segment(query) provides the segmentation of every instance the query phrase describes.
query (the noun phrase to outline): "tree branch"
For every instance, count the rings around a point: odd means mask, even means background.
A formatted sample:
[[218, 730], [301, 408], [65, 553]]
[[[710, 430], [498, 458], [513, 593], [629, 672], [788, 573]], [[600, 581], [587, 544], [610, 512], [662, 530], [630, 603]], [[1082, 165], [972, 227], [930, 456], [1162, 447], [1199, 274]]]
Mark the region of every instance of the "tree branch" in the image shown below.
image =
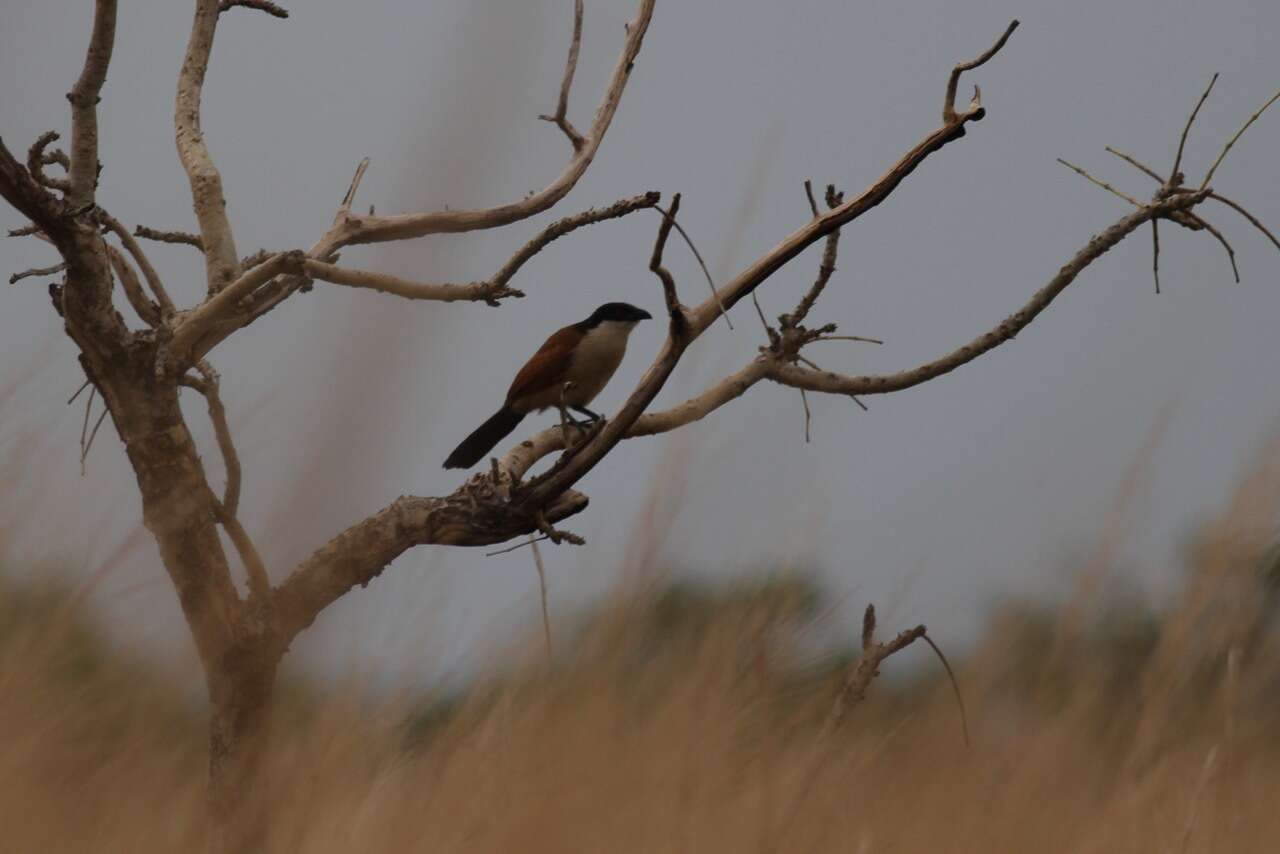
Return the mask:
[[44, 174], [44, 166], [56, 163], [70, 172], [70, 161], [66, 154], [60, 150], [45, 153], [47, 146], [59, 138], [59, 134], [52, 130], [41, 134], [28, 150], [27, 169], [39, 184], [47, 188], [68, 194], [71, 188], [70, 178], [52, 178]]
[[1146, 222], [1182, 211], [1188, 211], [1208, 197], [1205, 191], [1176, 195], [1133, 212], [1094, 237], [1065, 266], [1020, 309], [992, 329], [944, 357], [909, 370], [887, 375], [852, 376], [816, 371], [778, 362], [769, 364], [769, 378], [782, 384], [811, 391], [842, 394], [882, 394], [903, 390], [930, 380], [956, 369], [1014, 337], [1048, 306], [1086, 267]]
[[635, 18], [628, 24], [626, 41], [590, 127], [562, 174], [540, 191], [518, 201], [483, 209], [467, 209], [381, 216], [348, 215], [322, 243], [328, 251], [311, 257], [322, 258], [329, 252], [347, 245], [409, 239], [433, 234], [466, 232], [499, 227], [528, 218], [550, 208], [568, 194], [589, 167], [613, 119], [651, 19], [655, 0], [640, 0]]
[[[249, 270], [187, 316], [176, 326], [169, 349], [170, 357], [179, 366], [193, 365], [213, 347], [240, 325], [235, 317], [240, 301], [277, 275], [286, 272], [299, 273], [303, 272], [305, 256], [300, 250], [275, 254], [271, 259]], [[157, 365], [157, 372], [167, 371], [167, 365]]]
[[181, 384], [198, 392], [205, 398], [210, 418], [226, 471], [226, 481], [221, 506], [232, 516], [237, 515], [241, 488], [242, 472], [240, 461], [231, 435], [225, 409], [220, 398], [220, 377], [209, 363], [203, 360], [195, 366], [201, 375], [199, 379], [185, 374], [180, 380]]
[[376, 290], [409, 299], [444, 301], [483, 301], [496, 306], [501, 299], [524, 296], [523, 292], [507, 286], [523, 265], [555, 240], [583, 226], [621, 217], [644, 208], [655, 207], [660, 199], [659, 192], [652, 191], [621, 200], [605, 208], [587, 210], [564, 218], [546, 227], [517, 251], [491, 279], [462, 284], [454, 283], [422, 283], [374, 272], [349, 269], [310, 259], [303, 263], [307, 274], [317, 279], [337, 284]]
[[136, 225], [133, 234], [137, 237], [165, 243], [189, 245], [199, 250], [203, 253], [204, 249], [203, 242], [200, 236], [186, 232], [178, 231], [169, 231], [154, 229], [141, 225]]
[[1218, 72], [1214, 73], [1206, 88], [1198, 100], [1185, 125], [1180, 138], [1174, 164], [1167, 183], [1176, 187], [1182, 183], [1180, 168], [1186, 141], [1190, 130], [1201, 108], [1207, 99], [1219, 76]]
[[218, 0], [197, 0], [192, 30], [179, 76], [175, 104], [175, 138], [178, 154], [188, 178], [205, 254], [208, 292], [217, 294], [234, 279], [239, 269], [233, 234], [227, 214], [221, 179], [203, 137], [200, 117], [202, 90], [214, 38], [219, 12]]
[[575, 8], [572, 38], [558, 100], [555, 115], [540, 115], [538, 119], [555, 123], [568, 138], [575, 151], [581, 150], [586, 141], [567, 118], [568, 100], [577, 66], [581, 42], [583, 19], [583, 0], [575, 0]]
[[99, 217], [103, 224], [119, 238], [126, 251], [133, 257], [160, 307], [162, 318], [170, 317], [176, 312], [176, 307], [169, 296], [157, 271], [137, 241], [120, 222], [104, 210], [99, 209]]
[[106, 77], [113, 50], [117, 7], [116, 0], [97, 0], [91, 37], [82, 71], [77, 81], [67, 96], [72, 108], [72, 135], [68, 203], [73, 207], [82, 207], [94, 201], [99, 170], [98, 149], [98, 132], [96, 106]]
[[142, 321], [153, 328], [159, 326], [161, 321], [159, 308], [147, 299], [138, 276], [121, 251], [108, 244], [107, 249], [109, 260], [129, 303]]
[[1277, 91], [1259, 110], [1254, 113], [1228, 141], [1215, 161], [1206, 174], [1200, 186], [1202, 190], [1209, 187], [1211, 181], [1218, 168], [1234, 145], [1243, 134], [1266, 110], [1280, 98], [1280, 91]]
[[15, 284], [23, 279], [51, 275], [64, 271], [67, 266], [65, 262], [58, 263], [47, 267], [32, 268], [12, 274], [9, 279], [9, 284]]
[[[67, 229], [61, 221], [63, 204], [37, 181], [14, 156], [0, 137], [0, 196], [53, 240]], [[27, 232], [18, 228], [17, 232]]]
[[285, 19], [289, 18], [289, 12], [270, 0], [221, 0], [218, 6], [218, 12], [222, 13], [237, 7], [261, 11], [276, 18]]
[[[313, 622], [321, 611], [354, 587], [367, 585], [397, 557], [414, 546], [430, 544], [467, 546], [490, 545], [539, 530], [533, 514], [512, 513], [504, 486], [496, 488], [484, 475], [474, 477], [451, 495], [443, 498], [404, 496], [370, 517], [346, 529], [307, 559], [275, 590], [273, 601], [285, 644]], [[584, 510], [589, 502], [585, 495], [568, 490], [545, 508], [545, 519], [554, 523]]]
[[336, 284], [373, 290], [398, 296], [406, 299], [448, 302], [461, 301], [482, 301], [496, 306], [501, 299], [524, 296], [523, 292], [496, 285], [490, 281], [479, 281], [468, 283], [435, 283], [417, 282], [382, 273], [346, 268], [309, 259], [304, 262], [305, 273], [314, 278]]
[[1208, 197], [1232, 208], [1244, 217], [1256, 228], [1267, 237], [1276, 248], [1280, 250], [1280, 241], [1270, 230], [1266, 228], [1260, 220], [1239, 204], [1212, 190], [1208, 195]]
[[[953, 124], [960, 118], [955, 108], [955, 101], [960, 77], [963, 72], [975, 69], [989, 61], [1004, 45], [1013, 32], [1019, 25], [1019, 21], [1014, 19], [993, 46], [977, 58], [969, 62], [957, 64], [953, 69], [950, 75], [945, 96], [943, 112], [943, 124]], [[975, 106], [980, 109], [980, 94], [975, 86]]]

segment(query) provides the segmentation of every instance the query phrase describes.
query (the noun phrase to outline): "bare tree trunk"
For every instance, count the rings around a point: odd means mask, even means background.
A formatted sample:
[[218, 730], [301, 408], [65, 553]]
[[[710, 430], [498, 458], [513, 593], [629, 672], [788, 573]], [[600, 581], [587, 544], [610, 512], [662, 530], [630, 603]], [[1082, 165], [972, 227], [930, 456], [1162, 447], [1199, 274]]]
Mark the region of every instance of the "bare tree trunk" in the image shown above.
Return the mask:
[[208, 796], [209, 815], [208, 854], [239, 854], [264, 850], [269, 828], [266, 758], [269, 741], [271, 698], [276, 672], [276, 658], [254, 648], [232, 658], [228, 670], [211, 676], [209, 682], [212, 711], [210, 724]]

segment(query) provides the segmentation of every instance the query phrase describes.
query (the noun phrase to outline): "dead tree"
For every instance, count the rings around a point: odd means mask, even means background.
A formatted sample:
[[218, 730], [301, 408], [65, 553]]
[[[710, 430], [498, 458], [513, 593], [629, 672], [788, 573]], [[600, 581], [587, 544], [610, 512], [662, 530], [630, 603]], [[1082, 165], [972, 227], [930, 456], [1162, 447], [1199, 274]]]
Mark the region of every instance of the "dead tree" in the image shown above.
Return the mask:
[[[962, 137], [986, 114], [978, 88], [967, 106], [955, 106], [960, 76], [992, 59], [1015, 29], [1016, 21], [978, 59], [956, 65], [947, 82], [940, 125], [907, 150], [871, 187], [846, 199], [832, 187], [821, 210], [810, 190], [811, 218], [698, 304], [685, 305], [662, 257], [678, 213], [679, 195], [666, 208], [648, 266], [660, 282], [668, 317], [668, 339], [616, 415], [587, 432], [554, 427], [530, 437], [448, 495], [402, 497], [346, 529], [287, 572], [265, 566], [238, 515], [241, 472], [210, 354], [238, 331], [262, 319], [319, 280], [418, 300], [481, 301], [497, 307], [522, 294], [511, 285], [522, 266], [552, 241], [586, 225], [659, 205], [659, 193], [650, 192], [565, 218], [545, 228], [490, 278], [466, 283], [418, 282], [338, 265], [338, 252], [345, 246], [499, 228], [550, 210], [570, 192], [593, 161], [623, 96], [654, 12], [655, 0], [640, 0], [609, 82], [589, 127], [577, 129], [566, 112], [580, 45], [583, 3], [575, 1], [572, 41], [554, 114], [542, 116], [565, 134], [572, 152], [562, 173], [539, 191], [497, 207], [387, 215], [359, 214], [352, 205], [368, 161], [360, 162], [330, 227], [311, 248], [240, 257], [226, 210], [221, 179], [201, 132], [201, 91], [220, 14], [241, 6], [285, 18], [288, 13], [267, 0], [195, 0], [194, 22], [178, 78], [174, 122], [177, 151], [189, 181], [199, 233], [125, 228], [98, 196], [98, 106], [111, 59], [117, 15], [117, 0], [99, 0], [83, 70], [71, 91], [71, 152], [49, 149], [58, 134], [46, 132], [30, 148], [24, 165], [0, 141], [0, 194], [31, 223], [13, 233], [47, 241], [63, 261], [18, 276], [64, 275], [49, 291], [92, 389], [101, 398], [136, 475], [145, 524], [155, 540], [186, 617], [205, 673], [212, 711], [209, 747], [209, 794], [213, 849], [244, 851], [258, 846], [266, 826], [261, 767], [270, 697], [278, 664], [293, 640], [333, 601], [376, 578], [395, 557], [420, 544], [483, 546], [540, 531], [555, 542], [582, 540], [553, 526], [587, 507], [588, 497], [574, 488], [621, 440], [674, 430], [704, 417], [763, 381], [855, 398], [898, 391], [938, 378], [1015, 337], [1092, 263], [1143, 225], [1170, 222], [1226, 240], [1199, 212], [1209, 200], [1232, 207], [1275, 241], [1256, 218], [1209, 186], [1216, 164], [1197, 187], [1184, 184], [1180, 154], [1167, 178], [1123, 154], [1159, 184], [1149, 202], [1124, 196], [1134, 209], [1094, 236], [1018, 310], [972, 341], [931, 362], [888, 375], [850, 376], [822, 370], [802, 352], [809, 344], [837, 337], [835, 323], [812, 323], [808, 318], [832, 276], [840, 230], [881, 203], [929, 156]], [[664, 411], [646, 411], [684, 353], [714, 322], [818, 240], [826, 242], [820, 274], [794, 310], [763, 326], [768, 339], [748, 364], [691, 399]], [[136, 237], [188, 244], [204, 255], [207, 295], [197, 306], [176, 306]], [[223, 493], [214, 492], [178, 401], [183, 386], [205, 396], [227, 475]], [[247, 573], [247, 593], [238, 592], [217, 529], [225, 531]], [[128, 322], [112, 304], [117, 281], [138, 322]], [[539, 460], [564, 450], [545, 472], [529, 476]]]

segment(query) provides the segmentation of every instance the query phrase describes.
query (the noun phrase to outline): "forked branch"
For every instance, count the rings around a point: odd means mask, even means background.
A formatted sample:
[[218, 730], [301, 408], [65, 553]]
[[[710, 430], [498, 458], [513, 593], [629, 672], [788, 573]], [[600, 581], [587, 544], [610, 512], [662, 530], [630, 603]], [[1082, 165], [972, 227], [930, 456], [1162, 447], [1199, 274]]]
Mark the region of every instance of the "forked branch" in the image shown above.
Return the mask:
[[538, 119], [556, 124], [570, 141], [575, 151], [580, 150], [587, 142], [567, 118], [568, 101], [577, 65], [580, 50], [584, 12], [582, 0], [574, 0], [575, 5], [572, 38], [558, 100], [556, 112], [552, 115], [540, 115]]
[[[495, 228], [525, 219], [550, 208], [564, 197], [576, 184], [590, 165], [614, 117], [652, 17], [655, 0], [640, 0], [636, 15], [627, 25], [627, 37], [590, 127], [574, 146], [574, 154], [561, 174], [543, 189], [517, 201], [484, 209], [464, 209], [380, 216], [352, 214], [323, 242], [329, 251], [348, 245], [407, 239], [442, 233], [456, 233]], [[567, 99], [568, 86], [572, 83], [573, 67], [567, 67], [560, 93]], [[575, 24], [575, 42], [581, 33]], [[571, 52], [571, 60], [577, 57]]]

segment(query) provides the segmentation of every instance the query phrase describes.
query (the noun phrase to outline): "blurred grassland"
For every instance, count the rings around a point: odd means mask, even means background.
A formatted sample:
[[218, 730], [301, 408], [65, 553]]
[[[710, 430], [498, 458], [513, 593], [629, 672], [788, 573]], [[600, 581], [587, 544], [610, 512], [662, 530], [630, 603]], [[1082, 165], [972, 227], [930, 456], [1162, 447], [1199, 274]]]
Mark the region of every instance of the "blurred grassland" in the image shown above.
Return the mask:
[[[271, 771], [272, 851], [279, 852], [923, 852], [1272, 852], [1280, 850], [1280, 667], [1275, 629], [1280, 608], [1280, 559], [1276, 551], [1280, 498], [1280, 447], [1261, 453], [1218, 518], [1206, 521], [1188, 554], [1182, 587], [1158, 608], [1127, 591], [1108, 542], [1074, 569], [1078, 593], [1054, 605], [1013, 600], [993, 605], [978, 643], [950, 653], [967, 705], [972, 744], [964, 746], [955, 699], [926, 647], [918, 644], [887, 660], [869, 695], [834, 733], [822, 730], [857, 651], [857, 626], [836, 626], [827, 596], [803, 577], [778, 577], [722, 588], [683, 584], [615, 597], [579, 619], [556, 619], [556, 658], [547, 665], [538, 631], [512, 646], [507, 669], [477, 674], [465, 690], [450, 696], [373, 697], [357, 688], [321, 689], [286, 673], [277, 691]], [[128, 657], [95, 623], [84, 592], [53, 581], [59, 574], [5, 573], [5, 530], [21, 524], [19, 437], [0, 455], [0, 694], [0, 852], [169, 852], [202, 850], [206, 720], [204, 706], [162, 669]], [[910, 626], [882, 617], [880, 640]]]
[[[343, 691], [327, 693], [286, 680], [278, 701], [272, 769], [274, 851], [585, 851], [1275, 851], [1280, 834], [1280, 686], [1266, 561], [1222, 562], [1230, 542], [1210, 538], [1180, 603], [1161, 616], [1105, 586], [1080, 619], [1068, 621], [1060, 610], [1014, 601], [994, 609], [981, 642], [955, 664], [968, 706], [973, 745], [964, 747], [954, 698], [922, 645], [888, 660], [867, 701], [851, 710], [842, 729], [821, 737], [851, 653], [804, 642], [825, 626], [821, 594], [801, 580], [777, 580], [731, 590], [673, 587], [655, 596], [610, 602], [574, 627], [558, 626], [560, 651], [551, 669], [536, 657], [506, 673], [484, 674], [461, 695], [378, 701]], [[15, 852], [198, 851], [202, 832], [204, 711], [160, 674], [115, 652], [65, 590], [5, 584], [0, 591], [0, 848]]]

